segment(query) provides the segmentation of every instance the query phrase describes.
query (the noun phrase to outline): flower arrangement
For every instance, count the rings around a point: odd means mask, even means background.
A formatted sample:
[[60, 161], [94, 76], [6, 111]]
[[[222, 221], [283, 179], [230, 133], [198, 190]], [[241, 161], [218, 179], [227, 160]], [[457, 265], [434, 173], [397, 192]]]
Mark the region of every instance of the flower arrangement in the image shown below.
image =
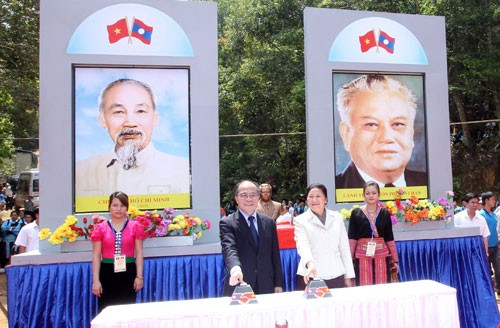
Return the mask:
[[78, 237], [85, 237], [85, 239], [89, 239], [95, 225], [105, 220], [106, 218], [102, 216], [93, 215], [92, 220], [93, 224], [87, 225], [88, 220], [85, 218], [82, 219], [84, 226], [83, 228], [77, 226], [78, 220], [74, 215], [68, 215], [65, 220], [63, 224], [58, 227], [53, 233], [48, 228], [44, 228], [40, 230], [39, 234], [40, 240], [44, 240], [48, 238], [49, 243], [52, 245], [57, 245], [62, 243], [66, 241], [68, 242], [72, 242], [76, 241]]
[[397, 189], [394, 201], [388, 201], [384, 206], [391, 214], [391, 219], [398, 221], [411, 222], [411, 224], [415, 224], [421, 221], [436, 221], [448, 219], [452, 216], [448, 212], [453, 208], [450, 202], [454, 195], [452, 191], [448, 191], [445, 196], [440, 198], [438, 201], [432, 200], [420, 200], [414, 195], [405, 201], [401, 200], [405, 192], [403, 189]]
[[[200, 218], [188, 215], [189, 213], [175, 215], [175, 210], [172, 208], [167, 208], [160, 213], [156, 210], [152, 211], [143, 211], [131, 206], [128, 212], [130, 219], [137, 221], [142, 225], [148, 238], [174, 236], [192, 236], [194, 240], [201, 238], [203, 231], [210, 229], [210, 222], [206, 221], [202, 222]], [[78, 219], [72, 215], [68, 215], [64, 223], [57, 228], [53, 233], [47, 228], [41, 229], [39, 233], [40, 240], [44, 240], [48, 238], [49, 244], [56, 245], [66, 242], [73, 242], [81, 237], [89, 240], [95, 225], [107, 220], [106, 217], [96, 215], [92, 216], [90, 224], [88, 226], [89, 220], [85, 217], [82, 219], [83, 227], [78, 226]]]
[[210, 222], [206, 220], [203, 223], [200, 218], [192, 216], [187, 212], [183, 215], [182, 214], [174, 215], [174, 208], [168, 208], [159, 213], [157, 210], [151, 211], [141, 211], [134, 207], [130, 207], [128, 212], [132, 220], [139, 222], [143, 227], [146, 234], [149, 238], [154, 237], [179, 236], [192, 236], [195, 240], [201, 238], [203, 231], [210, 229]]
[[[445, 196], [440, 198], [438, 201], [430, 200], [420, 200], [417, 196], [413, 195], [408, 200], [402, 200], [405, 193], [404, 189], [397, 189], [394, 199], [385, 203], [379, 201], [379, 206], [387, 209], [391, 215], [391, 220], [393, 224], [400, 222], [410, 222], [411, 224], [415, 224], [421, 221], [432, 221], [447, 220], [451, 219], [452, 201], [454, 195], [452, 191], [448, 191]], [[359, 207], [359, 205], [355, 205], [350, 209], [341, 209], [340, 213], [342, 216], [343, 220], [349, 220], [353, 209]]]

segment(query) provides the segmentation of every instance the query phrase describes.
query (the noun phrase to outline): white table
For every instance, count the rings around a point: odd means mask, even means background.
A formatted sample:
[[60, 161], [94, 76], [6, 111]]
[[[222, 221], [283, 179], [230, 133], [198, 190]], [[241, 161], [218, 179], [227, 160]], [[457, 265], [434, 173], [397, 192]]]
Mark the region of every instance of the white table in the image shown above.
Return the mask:
[[380, 327], [386, 328], [423, 327], [460, 327], [456, 294], [454, 288], [429, 280], [339, 289], [332, 290], [332, 297], [320, 299], [304, 299], [301, 292], [261, 295], [257, 296], [258, 304], [240, 305], [229, 306], [230, 297], [179, 301], [148, 303], [107, 307], [92, 321], [91, 326], [95, 328], [110, 327], [191, 327], [202, 328], [239, 327], [273, 327], [278, 318], [286, 318], [290, 328], [319, 327], [365, 327], [369, 328]]

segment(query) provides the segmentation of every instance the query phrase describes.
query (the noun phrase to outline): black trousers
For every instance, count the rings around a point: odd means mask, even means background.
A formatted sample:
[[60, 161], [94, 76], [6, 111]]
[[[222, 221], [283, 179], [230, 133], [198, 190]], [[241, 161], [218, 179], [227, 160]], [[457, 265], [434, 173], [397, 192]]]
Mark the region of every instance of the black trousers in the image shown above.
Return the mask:
[[98, 312], [100, 313], [106, 306], [126, 304], [132, 304], [136, 303], [136, 293], [133, 286], [136, 275], [136, 263], [126, 263], [126, 271], [115, 273], [114, 270], [114, 264], [110, 263], [101, 263], [100, 272], [99, 276], [103, 291], [101, 296], [98, 301]]

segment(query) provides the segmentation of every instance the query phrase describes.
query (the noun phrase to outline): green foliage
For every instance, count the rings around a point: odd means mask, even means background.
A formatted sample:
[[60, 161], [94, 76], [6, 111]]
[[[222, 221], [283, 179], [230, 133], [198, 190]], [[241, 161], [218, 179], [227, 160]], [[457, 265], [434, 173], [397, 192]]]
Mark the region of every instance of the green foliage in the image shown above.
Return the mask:
[[491, 191], [496, 193], [500, 193], [500, 160], [500, 134], [497, 133], [496, 137], [483, 139], [477, 144], [473, 143], [473, 147], [462, 143], [458, 143], [452, 146], [453, 170], [454, 175], [453, 184], [455, 192], [455, 199], [460, 201], [466, 193], [471, 192], [481, 193], [485, 191]]
[[[10, 94], [11, 102], [8, 111], [4, 111], [15, 127], [10, 137], [17, 138], [14, 142], [15, 146], [30, 150], [38, 149], [38, 39], [39, 2], [35, 0], [0, 0], [0, 51], [0, 91]], [[0, 105], [5, 108], [3, 101]]]
[[12, 108], [13, 104], [12, 97], [8, 94], [1, 90], [0, 91], [0, 176], [6, 177], [12, 175], [14, 166], [11, 160], [13, 156], [15, 150], [12, 137], [14, 128], [15, 128], [8, 115], [8, 113]]
[[[303, 10], [307, 3], [303, 1], [289, 1], [244, 0], [240, 1], [219, 1], [219, 70], [220, 80], [219, 91], [220, 135], [254, 134], [250, 137], [240, 137], [220, 138], [221, 164], [221, 195], [224, 202], [230, 200], [230, 193], [235, 183], [242, 179], [251, 179], [257, 182], [268, 182], [274, 186], [275, 199], [290, 199], [305, 189], [306, 180], [305, 145], [305, 106], [303, 47]], [[297, 133], [284, 136], [256, 136], [256, 134]]]
[[[494, 1], [458, 0], [390, 0], [346, 1], [342, 0], [304, 1], [283, 1], [242, 0], [238, 1], [219, 1], [220, 135], [254, 134], [305, 131], [305, 108], [303, 72], [303, 10], [305, 6], [315, 7], [444, 16], [446, 20], [449, 80], [451, 91], [456, 90], [459, 96], [450, 101], [450, 115], [452, 121], [459, 121], [458, 110], [464, 108], [466, 120], [479, 120], [500, 117], [500, 78], [500, 4]], [[238, 180], [249, 178], [260, 182], [269, 181], [278, 189], [277, 199], [294, 197], [306, 188], [305, 136], [301, 135], [285, 137], [269, 136], [237, 138], [221, 138], [221, 190], [224, 201], [230, 200], [230, 190]], [[493, 146], [497, 151], [499, 145], [469, 140], [452, 151], [453, 172], [466, 179], [456, 178], [455, 190], [473, 190], [479, 184], [485, 189], [492, 189], [499, 184], [500, 173], [486, 176], [462, 164], [463, 156], [474, 156], [480, 167], [486, 168], [489, 161], [488, 153]], [[474, 126], [471, 135], [478, 133], [484, 126]]]

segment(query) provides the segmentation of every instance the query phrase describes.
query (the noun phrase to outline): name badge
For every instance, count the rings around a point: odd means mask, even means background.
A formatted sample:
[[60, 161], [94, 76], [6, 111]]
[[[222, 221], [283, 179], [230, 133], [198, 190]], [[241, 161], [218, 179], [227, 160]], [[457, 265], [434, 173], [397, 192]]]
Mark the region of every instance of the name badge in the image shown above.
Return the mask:
[[114, 258], [114, 272], [125, 272], [126, 270], [126, 256], [124, 255], [115, 255]]
[[373, 257], [375, 255], [376, 245], [377, 245], [376, 242], [369, 242], [367, 243], [366, 256]]

